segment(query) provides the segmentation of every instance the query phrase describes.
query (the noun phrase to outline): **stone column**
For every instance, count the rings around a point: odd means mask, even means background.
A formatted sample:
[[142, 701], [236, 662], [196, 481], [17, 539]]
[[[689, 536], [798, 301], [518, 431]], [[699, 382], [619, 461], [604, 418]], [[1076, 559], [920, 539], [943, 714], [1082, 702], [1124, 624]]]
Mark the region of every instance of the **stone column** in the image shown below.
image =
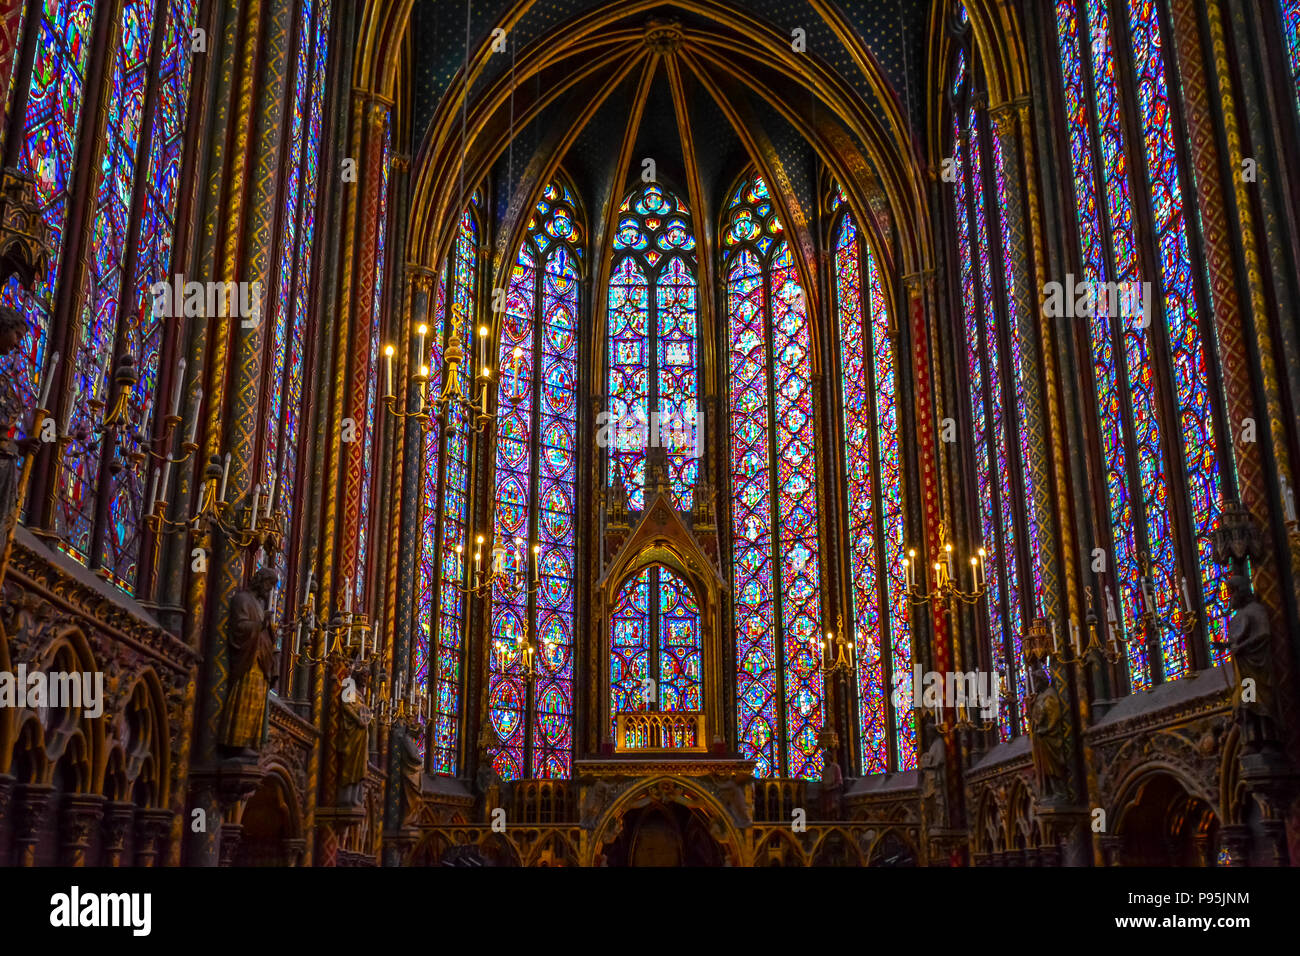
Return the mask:
[[86, 864], [85, 854], [96, 827], [102, 819], [104, 810], [104, 797], [97, 794], [73, 794], [64, 797], [60, 815], [60, 846], [61, 864], [65, 866], [80, 867]]

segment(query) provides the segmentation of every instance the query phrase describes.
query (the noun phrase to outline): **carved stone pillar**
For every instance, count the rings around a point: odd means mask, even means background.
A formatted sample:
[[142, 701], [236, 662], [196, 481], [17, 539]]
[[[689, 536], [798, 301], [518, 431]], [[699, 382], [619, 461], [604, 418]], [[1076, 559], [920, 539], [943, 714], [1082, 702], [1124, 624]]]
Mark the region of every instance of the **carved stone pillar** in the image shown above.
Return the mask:
[[153, 867], [163, 848], [164, 839], [170, 831], [174, 814], [171, 810], [159, 809], [144, 809], [137, 812], [135, 822], [135, 865], [141, 867]]
[[130, 832], [136, 808], [130, 801], [114, 801], [105, 804], [101, 828], [102, 836], [103, 865], [109, 867], [121, 867], [127, 836]]
[[15, 787], [13, 798], [13, 823], [15, 854], [13, 864], [19, 866], [34, 866], [36, 862], [36, 851], [40, 836], [51, 808], [54, 792], [52, 787], [44, 785], [25, 784]]
[[1123, 851], [1124, 841], [1122, 836], [1110, 834], [1101, 837], [1100, 842], [1105, 866], [1116, 867], [1123, 865]]
[[73, 794], [64, 797], [60, 813], [60, 854], [62, 866], [80, 867], [86, 864], [85, 854], [97, 826], [103, 817], [104, 799], [100, 794]]

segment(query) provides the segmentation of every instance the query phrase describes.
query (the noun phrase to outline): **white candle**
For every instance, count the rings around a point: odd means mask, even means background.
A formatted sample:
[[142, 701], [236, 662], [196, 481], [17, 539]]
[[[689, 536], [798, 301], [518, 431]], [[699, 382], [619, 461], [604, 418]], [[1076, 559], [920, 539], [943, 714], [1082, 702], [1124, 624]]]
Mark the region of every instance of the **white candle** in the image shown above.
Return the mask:
[[947, 572], [948, 580], [955, 580], [951, 544], [945, 544]]
[[178, 360], [175, 384], [171, 398], [169, 417], [175, 417], [179, 407], [180, 397], [183, 385], [183, 381], [186, 364], [184, 358]]
[[538, 582], [540, 570], [540, 545], [535, 544], [533, 547], [534, 559], [533, 578], [534, 586]]
[[480, 364], [484, 369], [484, 375], [487, 376], [488, 355], [487, 351], [488, 337], [488, 327], [485, 325], [479, 327], [480, 347]]
[[303, 594], [303, 605], [307, 604], [310, 596], [312, 581], [313, 583], [314, 569], [309, 567]]
[[202, 404], [203, 394], [201, 386], [197, 391], [196, 397], [192, 406], [193, 410], [191, 415], [185, 440], [185, 444], [194, 444], [197, 426]]
[[350, 585], [350, 579], [345, 578], [344, 583], [345, 607], [345, 612], [350, 615], [352, 610], [352, 593]]
[[907, 558], [903, 558], [902, 563], [906, 587], [910, 590], [912, 586], [910, 564]]
[[425, 349], [425, 338], [427, 331], [427, 325], [421, 324], [417, 329], [418, 342], [417, 346], [416, 361], [417, 367], [423, 366], [423, 361]]
[[1050, 618], [1050, 626], [1052, 637], [1052, 644], [1053, 648], [1059, 647], [1059, 639], [1057, 623], [1054, 616]]
[[301, 619], [299, 619], [296, 626], [293, 652], [296, 657], [299, 653], [300, 649], [301, 638], [303, 623]]
[[1185, 576], [1181, 577], [1181, 588], [1184, 600], [1184, 606], [1186, 611], [1190, 612], [1192, 609], [1192, 604]]
[[276, 477], [273, 474], [266, 500], [265, 514], [268, 519], [271, 517], [273, 502], [275, 496], [276, 484]]
[[1113, 596], [1109, 587], [1106, 588], [1107, 610], [1108, 619], [1111, 624], [1117, 623], [1117, 616]]
[[156, 501], [157, 488], [159, 477], [159, 471], [156, 467], [153, 471], [148, 498], [148, 503], [147, 514], [152, 514], [154, 510]]
[[978, 549], [979, 567], [979, 582], [982, 584], [986, 583], [986, 575], [985, 560], [986, 554], [985, 549], [981, 547]]
[[64, 435], [69, 435], [71, 420], [75, 408], [78, 404], [81, 396], [81, 383], [79, 378], [74, 375], [74, 386], [72, 398], [66, 408], [62, 431]]
[[259, 482], [254, 488], [252, 500], [252, 506], [250, 512], [250, 527], [255, 526], [258, 511], [261, 493], [261, 486]]
[[1072, 642], [1076, 650], [1076, 654], [1081, 655], [1082, 649], [1080, 642], [1080, 631], [1076, 622], [1071, 618], [1070, 623]]
[[1296, 513], [1294, 495], [1294, 491], [1283, 477], [1282, 481], [1285, 515], [1285, 519], [1287, 523], [1292, 523], [1296, 522]]
[[223, 473], [220, 488], [218, 495], [218, 501], [224, 502], [226, 498], [226, 491], [231, 459], [231, 455], [228, 451], [224, 457]]
[[45, 371], [41, 385], [41, 389], [37, 403], [37, 407], [48, 411], [47, 402], [55, 373], [59, 364], [60, 356], [59, 352], [55, 350], [52, 354], [47, 368]]
[[361, 658], [364, 659], [367, 651], [367, 634], [364, 629], [361, 634]]
[[163, 501], [167, 500], [169, 482], [171, 465], [171, 459], [165, 459], [162, 468], [162, 474], [158, 488], [158, 495]]
[[393, 357], [394, 351], [393, 346], [387, 345], [384, 352], [385, 358], [385, 396], [391, 396], [395, 395], [393, 384]]

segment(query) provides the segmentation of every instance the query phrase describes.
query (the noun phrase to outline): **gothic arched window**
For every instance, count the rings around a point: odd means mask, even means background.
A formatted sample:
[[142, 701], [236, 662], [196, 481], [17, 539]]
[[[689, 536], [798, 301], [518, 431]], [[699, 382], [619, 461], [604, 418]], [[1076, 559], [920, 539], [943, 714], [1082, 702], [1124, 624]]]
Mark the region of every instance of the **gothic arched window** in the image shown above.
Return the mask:
[[632, 511], [643, 510], [648, 445], [662, 447], [666, 454], [669, 484], [675, 507], [690, 510], [697, 474], [698, 395], [697, 292], [695, 241], [690, 212], [680, 199], [652, 182], [632, 194], [620, 207], [608, 291], [608, 363], [609, 481], [621, 480]]
[[[492, 599], [488, 695], [489, 718], [498, 740], [491, 747], [494, 768], [503, 779], [568, 777], [571, 773], [573, 748], [574, 580], [575, 565], [577, 365], [578, 288], [583, 236], [574, 195], [564, 185], [551, 182], [538, 203], [511, 274], [499, 342], [498, 428], [495, 455], [495, 539], [507, 548], [502, 559], [517, 581], [538, 583], [536, 590], [495, 584]], [[526, 655], [532, 655], [535, 679], [526, 681]]]
[[702, 656], [699, 602], [689, 584], [667, 567], [658, 565], [646, 568], [626, 580], [618, 594], [611, 617], [610, 680], [610, 713], [612, 729], [617, 714], [646, 710], [665, 712], [701, 710]]
[[[330, 0], [306, 0], [301, 7], [289, 137], [286, 149], [286, 173], [280, 217], [277, 268], [272, 273], [274, 286], [267, 298], [271, 318], [266, 395], [265, 442], [261, 459], [268, 461], [263, 487], [273, 487], [285, 516], [284, 523], [288, 542], [297, 541], [296, 503], [307, 340], [309, 326], [314, 255], [315, 226], [324, 99], [329, 48]], [[296, 594], [287, 573], [301, 574], [301, 569], [289, 569], [283, 554], [277, 559], [286, 594]], [[384, 215], [380, 225], [380, 243], [385, 242], [388, 165], [385, 161], [383, 191]], [[384, 259], [377, 256], [376, 304], [381, 299]], [[391, 154], [391, 133], [385, 129], [385, 150]], [[372, 376], [377, 383], [377, 367], [372, 363]]]
[[833, 235], [835, 309], [837, 315], [845, 457], [852, 637], [857, 658], [859, 726], [863, 774], [912, 769], [916, 764], [916, 729], [911, 697], [912, 646], [902, 562], [904, 554], [903, 478], [899, 444], [898, 361], [894, 333], [878, 259], [866, 241], [838, 188], [831, 202], [837, 222]]
[[981, 547], [985, 549], [987, 592], [981, 603], [987, 628], [993, 670], [1003, 678], [1008, 691], [998, 711], [999, 733], [1004, 740], [1024, 730], [1023, 702], [1029, 690], [1023, 648], [1024, 628], [1038, 615], [1042, 593], [1041, 566], [1037, 527], [1031, 505], [1035, 492], [1029, 462], [1029, 429], [1023, 420], [1028, 383], [1022, 357], [1021, 318], [1016, 308], [1015, 283], [1007, 217], [1007, 160], [985, 112], [976, 108], [972, 88], [979, 61], [973, 56], [960, 60], [952, 86], [952, 154], [957, 174], [952, 193], [958, 252], [958, 281], [965, 333], [965, 371], [970, 404], [970, 447]]
[[817, 429], [812, 391], [812, 331], [793, 257], [763, 179], [747, 177], [731, 195], [721, 232], [728, 322], [732, 516], [732, 586], [736, 635], [738, 739], [742, 754], [757, 761], [756, 775], [812, 778], [820, 774], [818, 737], [825, 716], [820, 664], [819, 521], [816, 468]]
[[[424, 493], [425, 515], [421, 552], [419, 624], [416, 657], [416, 679], [427, 681], [430, 660], [433, 666], [431, 739], [428, 746], [431, 773], [454, 775], [458, 772], [467, 602], [460, 588], [466, 587], [469, 509], [469, 424], [462, 409], [449, 412], [446, 429], [431, 429], [426, 440]], [[442, 386], [444, 349], [453, 330], [473, 357], [480, 235], [477, 216], [478, 192], [463, 214], [444, 275], [439, 278], [434, 298], [429, 393], [437, 395]]]
[[[1184, 197], [1192, 182], [1179, 173], [1185, 140], [1170, 109], [1170, 93], [1181, 89], [1161, 46], [1162, 8], [1146, 0], [1057, 0], [1056, 22], [1083, 284], [1097, 285], [1095, 308], [1078, 296], [1089, 328], [1091, 385], [1096, 401], [1094, 452], [1107, 468], [1100, 518], [1110, 571], [1099, 576], [1105, 606], [1127, 648], [1127, 669], [1133, 691], [1185, 675], [1192, 667], [1222, 660], [1212, 643], [1222, 637], [1226, 615], [1219, 574], [1211, 558], [1209, 533], [1223, 504], [1224, 484], [1236, 480], [1216, 416], [1213, 381], [1218, 381], [1215, 336], [1203, 283], [1194, 267], [1196, 218], [1185, 215]], [[1199, 642], [1184, 638], [1187, 610], [1196, 615]], [[1148, 630], [1141, 615], [1150, 610], [1155, 624]]]
[[[61, 464], [53, 522], [64, 550], [126, 590], [135, 588], [148, 466], [118, 468], [155, 429], [164, 322], [155, 312], [151, 287], [169, 273], [180, 180], [180, 160], [192, 63], [189, 35], [197, 12], [197, 2], [126, 0], [111, 22], [100, 5], [80, 0], [60, 0], [42, 5], [40, 17], [24, 26], [39, 32], [29, 88], [10, 91], [25, 104], [21, 129], [8, 132], [22, 137], [18, 166], [36, 179], [36, 195], [54, 239], [48, 267], [28, 294], [12, 278], [3, 292], [4, 302], [25, 312], [32, 331], [22, 352], [9, 359], [21, 395], [32, 400], [49, 363], [51, 322], [59, 289], [84, 289], [75, 318], [74, 353], [62, 355], [74, 387], [66, 406], [67, 432], [89, 435], [101, 421], [116, 355], [131, 354], [139, 377], [127, 401], [131, 429], [107, 455], [101, 441], [72, 440]], [[94, 162], [82, 168], [75, 164], [83, 128], [96, 129], [95, 102], [86, 100], [85, 83], [89, 52], [96, 48], [112, 50], [103, 128]], [[75, 204], [80, 204], [90, 225], [89, 246], [76, 261], [65, 254], [65, 228]], [[85, 278], [71, 275], [85, 262]], [[168, 391], [178, 393], [179, 383], [172, 381]]]

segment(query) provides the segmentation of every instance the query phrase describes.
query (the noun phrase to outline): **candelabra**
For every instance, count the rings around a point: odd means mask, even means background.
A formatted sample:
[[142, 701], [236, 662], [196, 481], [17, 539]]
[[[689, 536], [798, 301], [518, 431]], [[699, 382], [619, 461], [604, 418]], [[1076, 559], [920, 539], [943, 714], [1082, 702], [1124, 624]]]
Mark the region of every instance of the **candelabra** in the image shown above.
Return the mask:
[[[489, 410], [489, 400], [494, 373], [488, 357], [490, 329], [485, 325], [478, 327], [480, 371], [468, 394], [462, 378], [462, 368], [466, 361], [465, 349], [457, 330], [464, 327], [463, 307], [459, 302], [451, 306], [452, 316], [451, 331], [441, 358], [445, 366], [442, 389], [435, 397], [429, 392], [432, 382], [430, 366], [425, 363], [425, 348], [429, 329], [424, 323], [417, 327], [416, 371], [410, 378], [418, 403], [415, 411], [398, 410], [393, 378], [394, 345], [385, 345], [385, 390], [383, 400], [388, 411], [399, 418], [413, 418], [419, 421], [422, 431], [428, 433], [436, 419], [451, 433], [451, 412], [458, 411], [473, 434], [482, 433], [496, 418]], [[513, 383], [517, 382], [523, 349], [516, 346], [507, 369]], [[522, 397], [513, 386], [507, 393], [508, 404], [517, 405]]]
[[[476, 546], [473, 558], [473, 572], [468, 586], [454, 584], [461, 593], [478, 597], [487, 597], [496, 589], [505, 595], [525, 597], [537, 591], [540, 572], [540, 545], [533, 544], [533, 572], [531, 585], [525, 585], [526, 570], [523, 538], [516, 537], [514, 549], [508, 549], [500, 539], [495, 540], [490, 551], [490, 562], [485, 570], [483, 563], [484, 536], [480, 534], [475, 537]], [[464, 556], [464, 545], [456, 544], [457, 555]]]
[[[1093, 608], [1093, 592], [1091, 586], [1085, 586], [1085, 595], [1087, 643], [1082, 643], [1080, 629], [1074, 620], [1070, 621], [1071, 640], [1064, 645], [1057, 644], [1055, 651], [1059, 661], [1071, 665], [1084, 662], [1089, 658], [1100, 658], [1111, 664], [1117, 663], [1123, 657], [1123, 647], [1115, 632], [1117, 623], [1112, 613], [1108, 616], [1105, 641], [1101, 639], [1099, 633], [1099, 620]], [[1053, 636], [1056, 637], [1055, 624], [1053, 620]]]
[[[854, 642], [846, 639], [842, 633], [837, 635], [828, 630], [825, 634], [824, 644], [820, 655], [822, 668], [827, 675], [832, 676], [852, 673], [856, 664], [856, 650]], [[842, 617], [839, 625], [842, 629]]]
[[1158, 605], [1151, 561], [1148, 553], [1144, 551], [1138, 553], [1139, 570], [1143, 600], [1143, 610], [1139, 616], [1142, 623], [1143, 634], [1148, 643], [1158, 647], [1160, 631], [1164, 629], [1174, 630], [1185, 638], [1193, 632], [1198, 620], [1191, 601], [1186, 579], [1182, 577], [1179, 602], [1175, 606], [1177, 613], [1169, 612], [1161, 613]]
[[[924, 591], [915, 579], [916, 553], [914, 549], [909, 549], [907, 558], [902, 560], [907, 596], [913, 606], [928, 604], [932, 602], [947, 604], [954, 601], [970, 605], [977, 603], [987, 590], [985, 567], [986, 551], [981, 547], [977, 550], [977, 554], [969, 558], [972, 578], [972, 590], [966, 591], [960, 588], [956, 578], [952, 543], [944, 543], [945, 561], [933, 563], [935, 585], [932, 591]], [[947, 537], [941, 526], [940, 537]]]
[[226, 491], [229, 477], [230, 457], [228, 452], [223, 461], [215, 455], [211, 456], [203, 474], [197, 509], [189, 518], [177, 522], [166, 517], [167, 501], [159, 495], [165, 491], [166, 478], [154, 482], [146, 523], [157, 533], [173, 533], [186, 531], [200, 538], [215, 530], [237, 549], [260, 548], [268, 554], [279, 554], [283, 540], [286, 516], [282, 507], [275, 507], [275, 480], [264, 493], [260, 483], [254, 485], [251, 493], [227, 502]]

